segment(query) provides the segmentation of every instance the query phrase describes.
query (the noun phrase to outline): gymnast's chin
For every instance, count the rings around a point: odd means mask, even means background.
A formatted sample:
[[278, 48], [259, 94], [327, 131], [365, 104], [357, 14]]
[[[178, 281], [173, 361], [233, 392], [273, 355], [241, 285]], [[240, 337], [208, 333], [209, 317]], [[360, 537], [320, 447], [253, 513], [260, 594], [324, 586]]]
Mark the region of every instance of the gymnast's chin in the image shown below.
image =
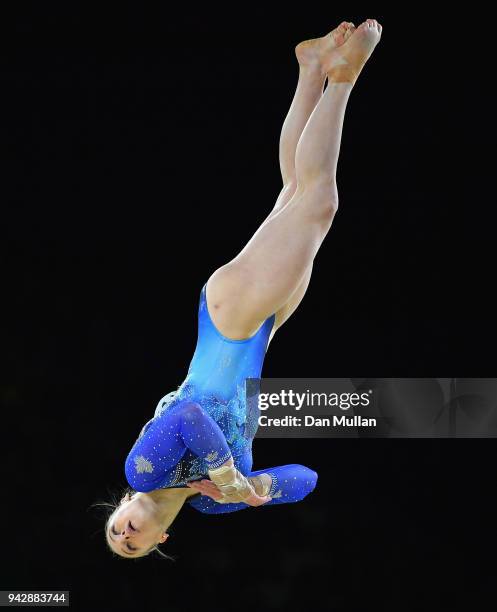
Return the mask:
[[173, 559], [161, 551], [159, 545], [164, 544], [169, 536], [167, 530], [173, 522], [188, 497], [198, 494], [195, 490], [188, 489], [168, 489], [152, 491], [148, 493], [127, 490], [116, 504], [106, 504], [113, 509], [107, 519], [105, 526], [105, 535], [108, 546], [113, 553], [123, 558], [132, 559], [142, 558], [153, 552], [165, 559]]

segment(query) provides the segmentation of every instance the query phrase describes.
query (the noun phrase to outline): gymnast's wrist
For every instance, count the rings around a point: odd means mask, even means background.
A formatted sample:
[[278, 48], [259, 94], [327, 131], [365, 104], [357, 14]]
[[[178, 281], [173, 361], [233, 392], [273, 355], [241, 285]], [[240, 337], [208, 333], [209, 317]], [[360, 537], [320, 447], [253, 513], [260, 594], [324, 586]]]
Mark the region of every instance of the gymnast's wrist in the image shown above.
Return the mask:
[[237, 470], [234, 463], [233, 457], [230, 457], [227, 461], [220, 466], [216, 468], [212, 469], [208, 469], [208, 473], [209, 477], [218, 487], [222, 485], [229, 485], [233, 483], [236, 479], [237, 474]]
[[241, 501], [252, 496], [255, 492], [252, 483], [234, 466], [234, 462], [230, 460], [218, 468], [208, 471], [209, 478], [213, 481], [224, 495], [231, 497], [235, 496]]
[[248, 479], [251, 483], [254, 489], [256, 494], [261, 497], [268, 496], [271, 489], [272, 483], [272, 479], [270, 475], [265, 473], [250, 477]]
[[232, 456], [230, 456], [230, 458], [224, 463], [220, 466], [221, 468], [228, 467], [234, 468], [234, 461]]

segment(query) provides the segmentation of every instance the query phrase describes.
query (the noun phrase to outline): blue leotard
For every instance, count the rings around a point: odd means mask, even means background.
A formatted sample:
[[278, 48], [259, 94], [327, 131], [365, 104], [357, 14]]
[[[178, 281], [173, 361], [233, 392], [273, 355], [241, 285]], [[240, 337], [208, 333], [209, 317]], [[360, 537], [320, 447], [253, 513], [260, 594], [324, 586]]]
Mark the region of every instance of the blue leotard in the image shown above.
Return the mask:
[[[257, 430], [259, 413], [256, 407], [257, 402], [245, 402], [245, 378], [259, 378], [275, 316], [270, 316], [250, 339], [232, 340], [222, 335], [215, 326], [207, 309], [206, 284], [201, 291], [198, 315], [198, 336], [196, 348], [186, 378], [178, 390], [161, 399], [152, 418], [143, 427], [125, 462], [125, 472], [128, 483], [134, 490], [147, 492], [155, 489], [184, 486], [189, 482], [207, 477], [208, 470], [220, 466], [232, 457], [238, 470], [246, 476], [253, 476], [267, 472], [273, 480], [269, 494], [273, 499], [265, 505], [298, 501], [314, 489], [318, 475], [305, 466], [294, 464], [252, 472], [252, 442]], [[188, 499], [188, 503], [203, 513], [225, 513], [249, 507], [243, 503], [220, 504], [202, 494]]]

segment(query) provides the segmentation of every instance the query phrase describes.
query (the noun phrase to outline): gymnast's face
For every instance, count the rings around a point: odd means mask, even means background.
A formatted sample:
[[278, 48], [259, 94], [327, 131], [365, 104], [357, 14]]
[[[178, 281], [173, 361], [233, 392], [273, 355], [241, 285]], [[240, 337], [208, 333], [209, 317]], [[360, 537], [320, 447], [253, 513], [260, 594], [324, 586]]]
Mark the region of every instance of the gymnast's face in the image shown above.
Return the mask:
[[122, 499], [118, 507], [108, 522], [106, 535], [110, 546], [119, 555], [127, 558], [138, 557], [146, 553], [155, 545], [165, 542], [168, 536], [160, 524], [153, 504], [146, 494], [135, 494], [131, 496], [127, 493]]

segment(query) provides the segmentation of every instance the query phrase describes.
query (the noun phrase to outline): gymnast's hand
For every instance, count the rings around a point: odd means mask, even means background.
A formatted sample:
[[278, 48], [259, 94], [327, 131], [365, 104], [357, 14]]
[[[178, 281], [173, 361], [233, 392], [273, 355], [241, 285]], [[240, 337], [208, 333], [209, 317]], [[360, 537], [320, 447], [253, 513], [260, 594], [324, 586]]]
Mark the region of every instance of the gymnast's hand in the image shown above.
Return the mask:
[[[198, 491], [203, 495], [210, 497], [219, 503], [237, 503], [242, 502], [252, 506], [259, 506], [269, 502], [272, 498], [266, 495], [259, 495], [252, 486], [253, 493], [250, 496], [242, 498], [239, 493], [227, 494], [223, 494], [214, 482], [208, 479], [204, 479], [204, 480], [187, 483], [188, 487]], [[253, 481], [250, 477], [248, 480]]]

